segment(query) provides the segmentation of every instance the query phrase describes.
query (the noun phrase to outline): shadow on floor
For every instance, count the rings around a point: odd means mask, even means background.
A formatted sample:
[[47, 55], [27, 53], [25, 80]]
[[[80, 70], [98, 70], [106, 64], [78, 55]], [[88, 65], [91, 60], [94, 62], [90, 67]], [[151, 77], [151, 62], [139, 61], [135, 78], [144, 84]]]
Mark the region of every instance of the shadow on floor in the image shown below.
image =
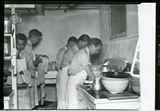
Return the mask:
[[43, 106], [37, 106], [32, 110], [43, 109], [51, 109], [56, 110], [57, 108], [57, 102], [55, 102], [45, 101]]

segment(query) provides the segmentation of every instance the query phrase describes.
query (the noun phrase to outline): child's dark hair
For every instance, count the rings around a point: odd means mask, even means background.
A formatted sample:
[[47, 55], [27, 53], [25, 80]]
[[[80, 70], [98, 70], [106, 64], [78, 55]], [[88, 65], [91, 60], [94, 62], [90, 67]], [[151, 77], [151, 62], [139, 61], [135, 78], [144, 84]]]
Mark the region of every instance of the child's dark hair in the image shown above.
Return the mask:
[[29, 38], [33, 35], [40, 37], [42, 36], [42, 34], [39, 30], [35, 29], [33, 29], [29, 31]]
[[74, 43], [78, 44], [78, 39], [74, 36], [72, 36], [68, 39], [67, 44], [71, 43], [69, 42], [74, 42]]
[[16, 42], [19, 40], [23, 40], [25, 43], [26, 45], [27, 41], [27, 36], [26, 38], [25, 34], [21, 33], [17, 33], [16, 36]]
[[78, 40], [81, 41], [85, 41], [89, 42], [90, 40], [90, 39], [89, 35], [85, 34], [84, 34], [80, 36]]
[[103, 46], [103, 44], [101, 40], [97, 38], [91, 38], [89, 44], [90, 45], [94, 44], [92, 45], [96, 46]]

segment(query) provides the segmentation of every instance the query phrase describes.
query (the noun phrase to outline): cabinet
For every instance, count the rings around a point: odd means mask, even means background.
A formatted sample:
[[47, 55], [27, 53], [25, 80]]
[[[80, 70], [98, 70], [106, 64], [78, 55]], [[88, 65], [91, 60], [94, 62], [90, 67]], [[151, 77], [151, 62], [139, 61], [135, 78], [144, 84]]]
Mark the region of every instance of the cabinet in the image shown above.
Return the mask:
[[4, 81], [4, 87], [11, 86], [7, 88], [9, 89], [6, 89], [4, 93], [8, 93], [10, 87], [12, 91], [9, 92], [10, 94], [4, 97], [4, 109], [13, 109], [11, 108], [16, 109], [17, 107], [17, 95], [16, 74], [16, 55], [15, 51], [16, 51], [15, 47], [13, 47], [13, 42], [15, 42], [13, 38], [15, 37], [11, 34], [4, 34], [4, 76], [6, 77], [6, 81]]

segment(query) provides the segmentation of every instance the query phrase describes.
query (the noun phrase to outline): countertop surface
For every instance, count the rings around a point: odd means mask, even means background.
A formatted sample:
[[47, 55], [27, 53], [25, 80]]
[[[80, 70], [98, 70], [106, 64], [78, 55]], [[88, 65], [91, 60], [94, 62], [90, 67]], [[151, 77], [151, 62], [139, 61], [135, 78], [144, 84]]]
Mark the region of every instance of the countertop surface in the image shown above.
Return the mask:
[[109, 93], [109, 92], [105, 90], [95, 91], [90, 88], [86, 87], [88, 86], [80, 85], [78, 88], [79, 91], [83, 92], [88, 99], [90, 99], [90, 101], [91, 101], [96, 104], [96, 103], [100, 103], [113, 102], [128, 102], [126, 101], [130, 102], [131, 100], [131, 102], [135, 101], [139, 101], [140, 97], [139, 99], [139, 96], [131, 92], [127, 92], [127, 90], [125, 93], [121, 94], [114, 94], [114, 95]]

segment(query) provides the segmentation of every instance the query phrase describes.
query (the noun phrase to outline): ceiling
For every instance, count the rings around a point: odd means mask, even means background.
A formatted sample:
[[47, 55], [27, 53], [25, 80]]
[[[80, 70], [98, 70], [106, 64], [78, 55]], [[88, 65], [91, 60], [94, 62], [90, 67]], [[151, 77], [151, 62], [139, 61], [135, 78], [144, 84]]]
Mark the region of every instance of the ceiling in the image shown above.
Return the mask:
[[[90, 5], [86, 4], [81, 5], [83, 4], [46, 4], [42, 5], [38, 4], [37, 6], [37, 4], [35, 5], [31, 4], [33, 5], [29, 4], [27, 5], [15, 4], [14, 6], [16, 9], [16, 13], [18, 13], [20, 15], [36, 15], [34, 14], [44, 15], [45, 10], [62, 10], [66, 11], [77, 10], [83, 10], [94, 9], [98, 9], [103, 5], [98, 5], [94, 4]], [[5, 15], [9, 15], [11, 12], [10, 6], [11, 7], [14, 5], [11, 5], [5, 8]]]

